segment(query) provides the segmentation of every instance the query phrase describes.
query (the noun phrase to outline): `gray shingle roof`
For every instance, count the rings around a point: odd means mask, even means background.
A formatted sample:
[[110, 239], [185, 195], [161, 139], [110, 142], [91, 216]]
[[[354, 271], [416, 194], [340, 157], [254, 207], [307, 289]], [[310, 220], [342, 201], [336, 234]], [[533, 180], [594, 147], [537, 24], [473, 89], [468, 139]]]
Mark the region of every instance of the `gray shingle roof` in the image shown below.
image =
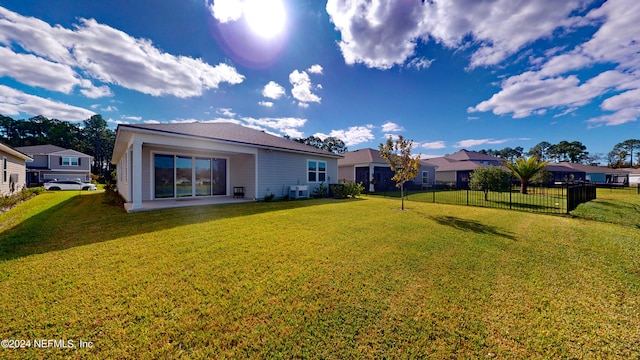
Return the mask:
[[342, 157], [339, 155], [323, 150], [264, 132], [233, 123], [199, 123], [166, 124], [133, 124], [119, 125], [117, 129], [126, 128], [149, 130], [166, 134], [184, 135], [208, 139], [231, 142], [240, 144], [301, 152], [334, 157]]
[[370, 163], [382, 163], [387, 164], [386, 160], [380, 156], [379, 150], [368, 148], [360, 149], [353, 151], [348, 152], [343, 154], [345, 158], [339, 159], [338, 164], [339, 166], [348, 165]]
[[52, 145], [46, 144], [48, 145], [38, 145], [32, 146], [16, 147], [15, 149], [19, 151], [28, 155], [44, 155], [65, 150], [67, 149], [58, 146]]

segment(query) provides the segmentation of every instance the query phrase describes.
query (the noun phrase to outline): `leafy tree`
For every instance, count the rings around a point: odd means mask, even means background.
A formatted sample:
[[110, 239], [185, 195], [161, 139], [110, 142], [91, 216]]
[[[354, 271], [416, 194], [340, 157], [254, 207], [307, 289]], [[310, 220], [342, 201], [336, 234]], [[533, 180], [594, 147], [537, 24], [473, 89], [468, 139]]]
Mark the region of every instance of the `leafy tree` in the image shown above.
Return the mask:
[[527, 159], [523, 158], [516, 159], [514, 162], [509, 162], [504, 165], [511, 170], [514, 176], [520, 180], [521, 186], [520, 193], [527, 194], [527, 187], [530, 180], [537, 173], [545, 167], [549, 163], [546, 161], [539, 161], [537, 157], [531, 157]]
[[0, 115], [0, 140], [8, 145], [15, 147], [49, 144], [82, 152], [95, 157], [92, 166], [92, 173], [104, 178], [108, 177], [114, 167], [109, 163], [115, 141], [115, 132], [107, 127], [107, 123], [100, 115], [96, 115], [84, 121], [82, 127], [76, 124], [56, 119], [49, 119], [41, 115], [24, 120], [15, 120], [9, 117]]
[[628, 157], [630, 158], [629, 167], [634, 167], [633, 157], [634, 153], [640, 150], [640, 139], [629, 139], [615, 145], [612, 152], [618, 156], [621, 161], [620, 167], [624, 167], [624, 160]]
[[318, 137], [311, 136], [304, 138], [290, 138], [289, 136], [285, 136], [285, 138], [314, 147], [331, 152], [339, 154], [344, 153], [348, 150], [343, 140], [339, 139], [335, 137], [328, 137], [323, 140]]
[[470, 175], [469, 184], [470, 189], [474, 190], [483, 191], [485, 200], [486, 202], [488, 199], [488, 191], [508, 191], [511, 187], [511, 175], [501, 167], [495, 166], [490, 166], [488, 167], [483, 167], [475, 169]]
[[549, 142], [543, 141], [542, 141], [530, 149], [526, 155], [530, 156], [534, 156], [543, 161], [549, 160], [548, 159], [548, 149], [552, 146]]
[[412, 140], [406, 140], [400, 135], [398, 139], [394, 142], [391, 137], [388, 138], [385, 144], [379, 144], [380, 155], [386, 160], [394, 174], [394, 176], [390, 178], [396, 182], [396, 187], [400, 188], [401, 192], [402, 210], [404, 210], [404, 183], [411, 180], [417, 176], [421, 165], [418, 156], [414, 158], [411, 157], [411, 151], [413, 143]]

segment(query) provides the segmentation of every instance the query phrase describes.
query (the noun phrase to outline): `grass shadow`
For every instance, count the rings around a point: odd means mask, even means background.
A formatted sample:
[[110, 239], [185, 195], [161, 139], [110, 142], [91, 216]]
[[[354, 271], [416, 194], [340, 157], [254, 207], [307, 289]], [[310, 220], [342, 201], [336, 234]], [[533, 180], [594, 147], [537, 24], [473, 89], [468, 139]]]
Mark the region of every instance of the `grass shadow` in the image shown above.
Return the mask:
[[[131, 213], [127, 213], [120, 207], [103, 204], [104, 196], [102, 192], [74, 196], [59, 203], [52, 202], [52, 206], [44, 206], [42, 210], [0, 233], [0, 261], [10, 260], [34, 254], [39, 254], [142, 234], [201, 223], [236, 217], [249, 216], [263, 213], [329, 204], [348, 204], [362, 199], [329, 199], [238, 203], [191, 206]], [[29, 206], [28, 201], [21, 206]]]
[[477, 221], [450, 216], [428, 216], [428, 218], [443, 226], [448, 226], [461, 231], [499, 236], [510, 240], [517, 241], [517, 239], [511, 234], [501, 231], [495, 227], [484, 224]]

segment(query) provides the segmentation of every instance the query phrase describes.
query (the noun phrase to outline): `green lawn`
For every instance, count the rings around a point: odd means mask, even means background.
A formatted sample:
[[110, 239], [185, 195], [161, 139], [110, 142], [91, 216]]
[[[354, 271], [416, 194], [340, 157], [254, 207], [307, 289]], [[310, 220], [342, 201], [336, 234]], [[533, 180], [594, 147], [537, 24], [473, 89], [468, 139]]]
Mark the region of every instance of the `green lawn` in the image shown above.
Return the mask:
[[[640, 228], [631, 224], [589, 220], [583, 217], [555, 216], [495, 209], [434, 204], [408, 201], [406, 211], [399, 211], [399, 200], [369, 196], [353, 200], [309, 200], [193, 207], [129, 214], [102, 204], [101, 193], [44, 193], [0, 217], [0, 339], [72, 339], [77, 348], [80, 340], [94, 344], [91, 349], [0, 349], [0, 358], [331, 358], [601, 358], [639, 358], [640, 354]], [[638, 219], [637, 206], [640, 195], [627, 195], [605, 201], [623, 203], [625, 217]]]

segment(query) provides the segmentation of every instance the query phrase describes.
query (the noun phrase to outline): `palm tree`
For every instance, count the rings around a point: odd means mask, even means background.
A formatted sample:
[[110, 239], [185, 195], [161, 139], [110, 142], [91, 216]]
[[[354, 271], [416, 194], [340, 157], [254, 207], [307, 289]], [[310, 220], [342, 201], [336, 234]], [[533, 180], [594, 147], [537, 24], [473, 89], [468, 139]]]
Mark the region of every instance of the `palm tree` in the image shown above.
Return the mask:
[[527, 194], [527, 186], [530, 180], [534, 175], [545, 167], [548, 163], [548, 161], [539, 161], [538, 156], [534, 156], [527, 159], [521, 158], [517, 159], [513, 162], [509, 162], [504, 165], [511, 170], [514, 176], [520, 180], [521, 186], [520, 193]]

